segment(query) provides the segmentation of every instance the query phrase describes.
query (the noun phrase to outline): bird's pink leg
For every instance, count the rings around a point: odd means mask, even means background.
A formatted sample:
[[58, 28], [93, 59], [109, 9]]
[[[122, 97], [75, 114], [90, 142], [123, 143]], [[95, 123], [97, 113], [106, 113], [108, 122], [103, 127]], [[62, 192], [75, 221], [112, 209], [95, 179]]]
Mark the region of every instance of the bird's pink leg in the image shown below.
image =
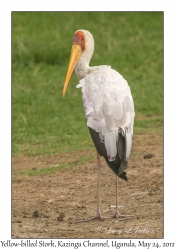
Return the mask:
[[100, 157], [98, 153], [97, 151], [97, 172], [98, 176], [97, 187], [97, 211], [96, 216], [92, 217], [91, 218], [80, 221], [81, 222], [87, 222], [95, 219], [99, 219], [103, 220], [103, 218], [106, 218], [101, 215], [100, 204]]
[[119, 213], [118, 202], [118, 176], [116, 176], [116, 211], [113, 217], [117, 219], [120, 218], [122, 218], [118, 220], [124, 220], [131, 219], [132, 216], [133, 218], [133, 215], [124, 215]]
[[97, 151], [97, 172], [98, 176], [97, 189], [97, 213], [95, 217], [98, 218], [103, 219], [101, 215], [100, 204], [100, 157]]

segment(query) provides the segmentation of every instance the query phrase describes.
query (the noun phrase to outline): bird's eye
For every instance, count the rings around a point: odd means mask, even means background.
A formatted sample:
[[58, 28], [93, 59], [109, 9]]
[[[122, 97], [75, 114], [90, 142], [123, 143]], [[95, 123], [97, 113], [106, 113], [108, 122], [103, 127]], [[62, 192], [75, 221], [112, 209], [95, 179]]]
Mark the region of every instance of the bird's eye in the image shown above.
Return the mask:
[[80, 40], [82, 43], [83, 39], [83, 38], [81, 38]]

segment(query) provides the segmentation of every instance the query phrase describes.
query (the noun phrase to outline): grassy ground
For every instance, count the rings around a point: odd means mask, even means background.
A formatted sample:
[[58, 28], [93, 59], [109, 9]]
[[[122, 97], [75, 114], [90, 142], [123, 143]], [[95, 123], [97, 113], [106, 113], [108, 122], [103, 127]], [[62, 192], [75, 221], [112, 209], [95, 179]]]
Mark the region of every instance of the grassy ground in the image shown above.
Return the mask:
[[88, 30], [93, 34], [95, 41], [95, 50], [94, 55], [91, 61], [91, 66], [104, 64], [110, 65], [122, 74], [128, 82], [131, 88], [135, 104], [136, 117], [135, 126], [135, 133], [144, 132], [157, 132], [162, 125], [163, 107], [163, 12], [12, 12], [12, 151], [14, 156], [45, 154], [49, 155], [76, 150], [92, 148], [92, 142], [87, 129], [81, 97], [81, 91], [75, 87], [78, 81], [74, 73], [64, 100], [61, 95], [63, 84], [68, 64], [71, 47], [71, 39], [75, 31], [82, 28]]

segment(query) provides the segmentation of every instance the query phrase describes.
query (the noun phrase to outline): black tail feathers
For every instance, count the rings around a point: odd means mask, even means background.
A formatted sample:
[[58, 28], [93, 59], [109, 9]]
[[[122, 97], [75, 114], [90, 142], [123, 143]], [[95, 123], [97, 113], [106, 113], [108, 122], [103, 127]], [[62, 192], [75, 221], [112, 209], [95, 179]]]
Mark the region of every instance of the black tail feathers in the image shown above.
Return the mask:
[[126, 181], [128, 181], [128, 179], [126, 175], [126, 174], [125, 170], [120, 176], [119, 174], [119, 177]]

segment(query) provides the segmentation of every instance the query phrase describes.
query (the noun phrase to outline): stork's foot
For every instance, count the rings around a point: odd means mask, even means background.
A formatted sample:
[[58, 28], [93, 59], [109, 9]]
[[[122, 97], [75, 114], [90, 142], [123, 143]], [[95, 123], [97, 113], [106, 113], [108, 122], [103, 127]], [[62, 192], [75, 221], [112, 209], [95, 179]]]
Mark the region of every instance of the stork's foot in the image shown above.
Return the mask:
[[121, 214], [118, 212], [117, 212], [111, 217], [117, 219], [117, 221], [129, 220], [134, 218], [136, 216], [134, 215], [125, 215]]
[[87, 222], [97, 219], [98, 220], [104, 221], [102, 220], [106, 219], [110, 219], [114, 218], [118, 220], [117, 221], [129, 220], [134, 218], [136, 216], [134, 215], [125, 215], [121, 214], [118, 212], [117, 212], [112, 216], [102, 216], [101, 212], [100, 214], [99, 212], [96, 216], [88, 218], [84, 220], [76, 221], [76, 223]]

